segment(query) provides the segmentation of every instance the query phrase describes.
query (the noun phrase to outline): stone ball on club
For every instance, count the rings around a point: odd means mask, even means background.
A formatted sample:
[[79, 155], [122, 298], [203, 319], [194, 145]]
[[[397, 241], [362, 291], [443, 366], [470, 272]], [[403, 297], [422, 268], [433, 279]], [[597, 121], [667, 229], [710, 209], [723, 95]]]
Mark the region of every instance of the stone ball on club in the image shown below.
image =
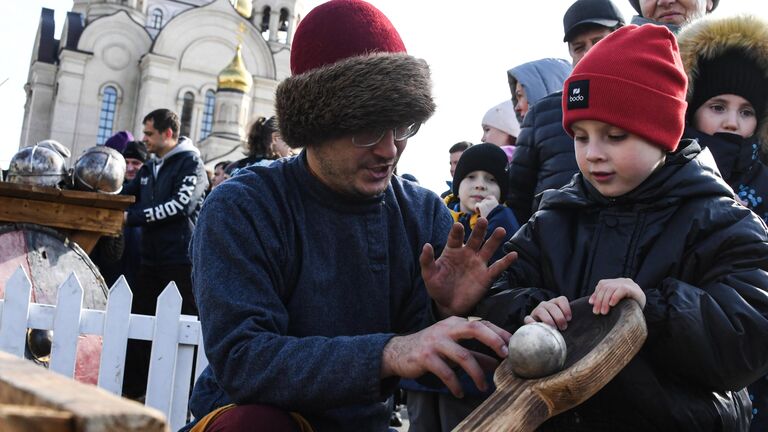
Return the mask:
[[565, 340], [557, 329], [547, 324], [537, 322], [522, 326], [512, 336], [509, 343], [509, 353], [508, 357], [513, 371], [517, 376], [525, 378], [538, 378], [550, 375], [561, 370], [565, 363], [567, 351]]

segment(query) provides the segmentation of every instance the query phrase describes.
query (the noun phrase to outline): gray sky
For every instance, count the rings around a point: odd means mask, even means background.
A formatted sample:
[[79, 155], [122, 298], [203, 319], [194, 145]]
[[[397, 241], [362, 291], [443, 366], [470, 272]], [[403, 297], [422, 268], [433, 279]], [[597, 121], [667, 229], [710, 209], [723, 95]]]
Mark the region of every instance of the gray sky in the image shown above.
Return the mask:
[[[480, 121], [488, 109], [510, 97], [505, 70], [522, 63], [544, 57], [557, 57], [569, 59], [566, 46], [562, 41], [562, 15], [573, 0], [479, 0], [471, 3], [430, 0], [372, 0], [374, 4], [388, 16], [398, 30], [410, 54], [426, 59], [432, 70], [437, 112], [409, 142], [399, 167], [399, 172], [413, 174], [427, 187], [437, 192], [447, 189], [443, 182], [449, 178], [448, 148], [457, 141], [479, 142], [482, 135]], [[65, 14], [72, 4], [71, 0], [0, 1], [0, 15], [7, 18], [0, 32], [0, 52], [4, 53], [0, 72], [0, 89], [0, 128], [6, 137], [0, 144], [0, 167], [5, 168], [18, 147], [25, 100], [23, 88], [26, 81], [41, 6], [56, 10], [56, 37], [59, 38]], [[768, 3], [763, 0], [723, 0], [715, 13], [718, 17], [750, 12], [768, 20]], [[627, 0], [614, 0], [629, 21], [634, 12]], [[304, 0], [308, 8], [322, 1]]]

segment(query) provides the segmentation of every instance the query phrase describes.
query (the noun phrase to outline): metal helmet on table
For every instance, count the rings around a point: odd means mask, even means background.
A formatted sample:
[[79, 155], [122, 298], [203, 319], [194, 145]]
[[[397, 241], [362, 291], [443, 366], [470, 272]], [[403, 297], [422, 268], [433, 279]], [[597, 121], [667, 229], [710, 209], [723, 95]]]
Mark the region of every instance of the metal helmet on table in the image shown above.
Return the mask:
[[49, 146], [37, 145], [23, 148], [16, 153], [11, 160], [8, 171], [7, 181], [11, 183], [57, 187], [67, 182], [68, 176], [65, 160], [61, 153], [52, 149]]
[[86, 150], [78, 159], [75, 163], [73, 176], [76, 189], [114, 194], [121, 192], [126, 168], [125, 158], [117, 151], [111, 148], [104, 146], [95, 146]]

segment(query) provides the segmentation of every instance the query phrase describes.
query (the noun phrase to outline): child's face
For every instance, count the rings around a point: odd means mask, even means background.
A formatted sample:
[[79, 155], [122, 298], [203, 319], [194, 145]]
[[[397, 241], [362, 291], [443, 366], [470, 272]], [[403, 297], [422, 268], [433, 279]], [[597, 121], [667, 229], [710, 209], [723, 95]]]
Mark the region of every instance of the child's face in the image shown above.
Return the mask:
[[694, 114], [693, 125], [696, 129], [707, 134], [712, 135], [719, 132], [723, 132], [737, 134], [745, 138], [752, 136], [756, 130], [757, 124], [757, 120], [754, 108], [747, 100], [740, 96], [731, 94], [725, 94], [716, 96], [708, 100], [698, 108]]
[[494, 144], [498, 146], [511, 145], [511, 136], [505, 132], [501, 131], [501, 130], [483, 123], [482, 128], [484, 133], [481, 140], [482, 142]]
[[494, 196], [498, 202], [501, 197], [501, 192], [497, 181], [494, 176], [487, 172], [481, 170], [477, 170], [470, 173], [461, 181], [458, 192], [459, 196], [461, 211], [468, 213], [474, 212], [475, 207], [488, 196]]
[[605, 197], [616, 197], [626, 194], [637, 187], [665, 162], [665, 151], [643, 139], [622, 129], [603, 122], [592, 120], [583, 120], [573, 123], [572, 128], [574, 132], [575, 152], [578, 166], [583, 176]]

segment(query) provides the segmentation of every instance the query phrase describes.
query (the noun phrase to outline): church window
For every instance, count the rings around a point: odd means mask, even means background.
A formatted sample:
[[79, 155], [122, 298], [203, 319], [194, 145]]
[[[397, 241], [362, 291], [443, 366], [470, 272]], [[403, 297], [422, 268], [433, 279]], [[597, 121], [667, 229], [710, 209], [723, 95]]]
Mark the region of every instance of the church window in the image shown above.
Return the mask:
[[205, 101], [202, 119], [201, 134], [201, 140], [207, 138], [210, 134], [212, 130], [213, 122], [213, 117], [215, 102], [215, 94], [212, 90], [208, 90], [205, 97]]
[[111, 86], [107, 86], [103, 90], [97, 137], [97, 144], [99, 145], [104, 144], [108, 138], [112, 136], [115, 117], [117, 98], [117, 91], [115, 87]]
[[150, 27], [154, 29], [161, 29], [161, 28], [163, 24], [163, 14], [162, 10], [158, 9], [154, 9], [152, 13]]
[[269, 6], [265, 6], [262, 11], [261, 29], [262, 35], [266, 40], [270, 36], [268, 34], [271, 16], [271, 9]]
[[289, 10], [283, 7], [280, 11], [279, 19], [278, 36], [278, 40], [281, 42], [286, 43], [287, 41], [288, 21], [289, 19]]
[[190, 92], [186, 92], [184, 95], [183, 100], [181, 120], [180, 135], [189, 137], [191, 132], [191, 127], [192, 115], [194, 103], [194, 95]]

